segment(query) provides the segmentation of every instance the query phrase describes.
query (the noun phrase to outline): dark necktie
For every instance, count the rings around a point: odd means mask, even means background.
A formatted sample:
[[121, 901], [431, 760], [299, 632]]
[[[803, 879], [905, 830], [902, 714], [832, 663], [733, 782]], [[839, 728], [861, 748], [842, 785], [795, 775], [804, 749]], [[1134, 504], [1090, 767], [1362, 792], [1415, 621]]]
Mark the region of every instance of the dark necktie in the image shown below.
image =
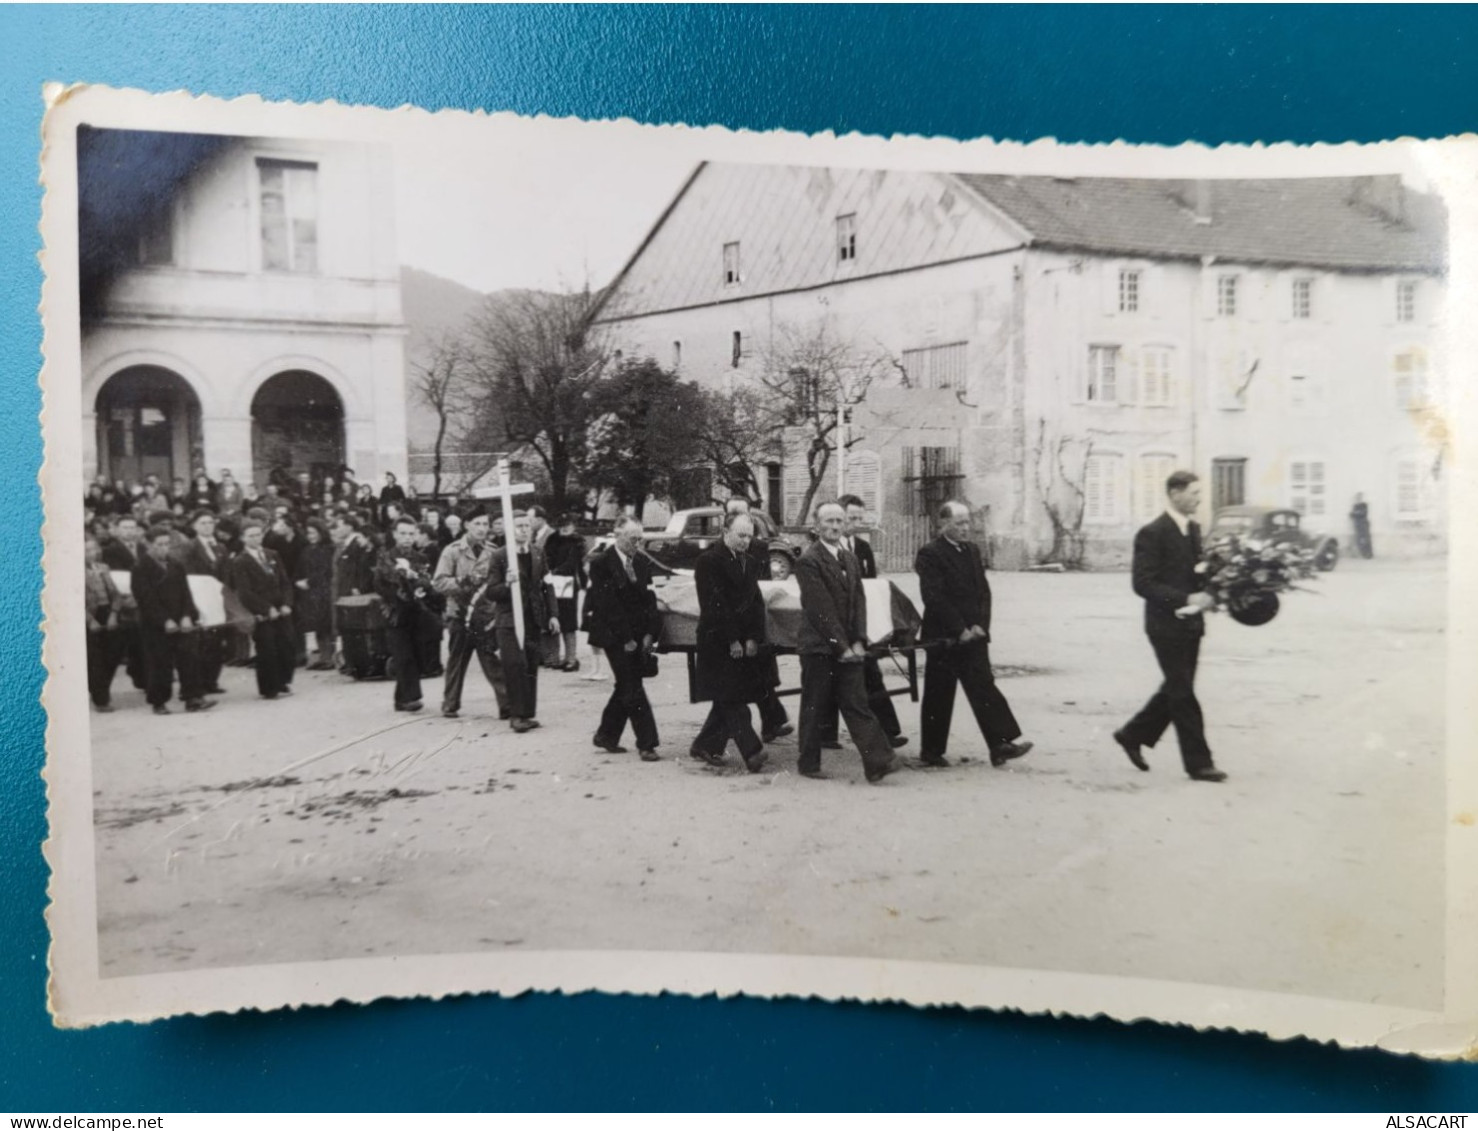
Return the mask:
[[630, 559], [623, 556], [622, 561], [625, 572], [629, 580], [633, 583], [637, 582], [637, 578], [633, 563]]

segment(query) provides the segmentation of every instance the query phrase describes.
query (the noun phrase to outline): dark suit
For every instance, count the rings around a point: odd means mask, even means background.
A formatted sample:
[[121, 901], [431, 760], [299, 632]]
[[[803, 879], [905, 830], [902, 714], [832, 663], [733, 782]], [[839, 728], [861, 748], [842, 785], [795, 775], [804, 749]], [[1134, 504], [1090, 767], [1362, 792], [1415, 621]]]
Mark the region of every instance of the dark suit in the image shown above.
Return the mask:
[[1190, 595], [1203, 587], [1202, 577], [1194, 571], [1201, 554], [1200, 526], [1191, 521], [1184, 536], [1168, 512], [1140, 529], [1135, 537], [1132, 572], [1134, 592], [1145, 600], [1145, 630], [1165, 678], [1160, 688], [1119, 734], [1129, 743], [1154, 747], [1169, 725], [1174, 724], [1185, 768], [1189, 773], [1213, 767], [1212, 756], [1205, 739], [1202, 713], [1193, 688], [1204, 622], [1202, 614], [1178, 618], [1175, 611], [1188, 603]]
[[[921, 756], [927, 759], [943, 757], [947, 750], [957, 685], [963, 688], [987, 747], [993, 750], [1020, 737], [1022, 732], [1006, 700], [994, 681], [988, 649], [992, 599], [979, 546], [972, 542], [954, 543], [940, 535], [917, 551], [915, 566], [924, 604], [921, 638], [932, 643], [928, 648], [921, 708]], [[964, 644], [958, 642], [962, 631], [978, 625], [987, 636]]]
[[835, 555], [818, 539], [796, 561], [795, 574], [800, 587], [802, 613], [797, 646], [801, 665], [802, 687], [798, 770], [815, 772], [820, 770], [821, 732], [824, 720], [838, 709], [870, 775], [892, 763], [892, 746], [868, 704], [862, 662], [841, 660], [854, 643], [865, 643], [866, 613], [858, 560], [844, 549]]
[[[777, 692], [780, 680], [777, 660], [773, 654], [767, 654], [762, 661], [766, 684], [761, 695], [756, 701], [759, 713], [761, 735], [772, 737], [789, 723], [789, 716]], [[752, 539], [747, 553], [757, 568], [758, 580], [772, 580], [772, 574], [770, 560], [769, 541], [756, 535]]]
[[[589, 566], [591, 586], [586, 605], [590, 645], [604, 649], [615, 680], [615, 687], [603, 712], [596, 738], [612, 744], [617, 743], [629, 719], [639, 750], [655, 749], [660, 742], [655, 718], [643, 685], [641, 639], [649, 635], [655, 641], [660, 634], [661, 623], [655, 597], [651, 590], [652, 565], [640, 554], [632, 560], [633, 577], [629, 577], [614, 546], [592, 559]], [[627, 652], [626, 646], [634, 641], [639, 647]]]
[[232, 586], [241, 604], [255, 619], [253, 638], [256, 650], [256, 679], [260, 695], [274, 696], [290, 688], [294, 674], [296, 645], [292, 619], [289, 615], [269, 616], [272, 610], [293, 605], [293, 589], [289, 574], [280, 557], [272, 550], [264, 548], [260, 551], [266, 562], [259, 561], [250, 550], [244, 550], [233, 559], [230, 569]]
[[[212, 542], [213, 556], [208, 553], [199, 538], [190, 538], [175, 556], [188, 575], [213, 577], [229, 586], [229, 562], [225, 547], [219, 542]], [[201, 681], [207, 691], [217, 690], [226, 652], [233, 630], [230, 625], [217, 625], [204, 630], [200, 642], [200, 667]]]
[[[864, 662], [864, 676], [869, 705], [887, 735], [891, 738], [901, 736], [902, 728], [884, 681], [878, 660], [870, 655]], [[877, 579], [878, 573], [874, 554], [868, 541], [854, 537], [850, 550], [857, 559], [862, 579]], [[838, 716], [833, 712], [823, 726], [822, 741], [835, 742], [839, 736]]]
[[497, 642], [510, 715], [514, 719], [534, 719], [537, 713], [537, 680], [542, 657], [542, 642], [556, 607], [552, 587], [544, 582], [548, 567], [542, 549], [535, 545], [528, 550], [517, 554], [525, 637], [520, 651], [512, 602], [512, 590], [507, 581], [508, 548], [494, 548], [489, 553], [488, 582], [483, 599], [494, 604], [490, 625]]
[[154, 706], [162, 706], [170, 700], [176, 671], [179, 679], [179, 697], [188, 704], [201, 698], [203, 693], [199, 670], [199, 630], [168, 632], [166, 622], [173, 622], [178, 627], [186, 617], [198, 627], [198, 612], [190, 593], [186, 574], [178, 562], [168, 559], [162, 564], [145, 552], [131, 571], [131, 589], [138, 608], [140, 641], [144, 664], [147, 701]]
[[763, 744], [753, 728], [748, 703], [758, 701], [771, 690], [764, 655], [734, 658], [731, 646], [752, 642], [760, 646], [765, 640], [765, 604], [759, 587], [757, 565], [750, 555], [735, 552], [720, 541], [701, 553], [695, 564], [695, 580], [700, 608], [697, 632], [697, 697], [712, 700], [710, 712], [694, 742], [694, 749], [719, 757], [731, 738], [747, 762], [762, 749]]
[[[393, 545], [378, 554], [372, 575], [375, 590], [383, 600], [387, 619], [386, 640], [396, 677], [393, 701], [397, 708], [421, 702], [421, 652], [422, 618], [432, 614], [424, 606], [425, 595], [417, 596], [418, 587], [432, 592], [425, 558], [414, 548], [402, 549]], [[397, 562], [404, 559], [415, 576], [407, 577], [399, 570]], [[424, 587], [419, 581], [425, 577]]]

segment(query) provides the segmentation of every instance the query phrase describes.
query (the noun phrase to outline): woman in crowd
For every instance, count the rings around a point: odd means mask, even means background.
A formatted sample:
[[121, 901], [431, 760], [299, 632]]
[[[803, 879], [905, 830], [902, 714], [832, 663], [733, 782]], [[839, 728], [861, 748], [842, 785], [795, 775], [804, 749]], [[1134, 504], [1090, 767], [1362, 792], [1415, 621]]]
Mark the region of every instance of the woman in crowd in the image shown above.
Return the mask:
[[303, 542], [293, 574], [298, 595], [294, 605], [294, 617], [300, 637], [311, 631], [315, 636], [316, 658], [309, 666], [310, 670], [332, 670], [334, 666], [335, 644], [333, 625], [333, 592], [334, 548], [329, 537], [328, 528], [320, 518], [309, 518], [305, 524]]
[[553, 576], [570, 579], [568, 595], [560, 595], [556, 603], [563, 649], [563, 662], [558, 655], [550, 657], [551, 665], [568, 672], [578, 671], [581, 665], [578, 656], [577, 633], [579, 626], [577, 607], [580, 594], [588, 585], [584, 569], [585, 539], [575, 531], [576, 515], [567, 513], [561, 517], [558, 529], [547, 538], [545, 549], [549, 572]]

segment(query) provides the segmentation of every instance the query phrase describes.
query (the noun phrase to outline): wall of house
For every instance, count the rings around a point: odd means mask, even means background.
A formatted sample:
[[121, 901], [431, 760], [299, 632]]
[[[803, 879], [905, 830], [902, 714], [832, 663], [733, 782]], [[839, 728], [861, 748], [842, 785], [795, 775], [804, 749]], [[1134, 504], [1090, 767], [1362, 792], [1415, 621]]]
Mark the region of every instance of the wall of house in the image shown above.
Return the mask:
[[[345, 408], [345, 457], [362, 478], [406, 470], [404, 350], [393, 204], [393, 170], [389, 149], [361, 144], [251, 139], [220, 153], [189, 181], [175, 203], [171, 264], [136, 268], [118, 277], [108, 294], [105, 317], [85, 333], [82, 345], [85, 463], [89, 477], [97, 470], [94, 410], [99, 392], [112, 375], [137, 364], [158, 365], [187, 381], [200, 403], [205, 462], [213, 473], [227, 466], [243, 479], [251, 470], [251, 403], [262, 383], [279, 372], [303, 369], [317, 374], [335, 387]], [[316, 270], [269, 270], [264, 267], [259, 158], [316, 163]]]

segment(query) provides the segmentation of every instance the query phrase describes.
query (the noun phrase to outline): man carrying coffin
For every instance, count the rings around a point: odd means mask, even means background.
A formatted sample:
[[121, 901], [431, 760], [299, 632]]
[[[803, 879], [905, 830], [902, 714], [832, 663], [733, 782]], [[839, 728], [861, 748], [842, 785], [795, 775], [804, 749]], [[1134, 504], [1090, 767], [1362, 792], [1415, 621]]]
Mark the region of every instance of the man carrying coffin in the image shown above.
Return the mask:
[[254, 618], [253, 639], [256, 651], [256, 679], [260, 698], [271, 700], [290, 694], [295, 666], [296, 644], [291, 614], [293, 587], [287, 570], [277, 553], [263, 545], [265, 526], [259, 519], [246, 519], [240, 529], [244, 548], [231, 563], [232, 585], [243, 607]]
[[145, 537], [145, 550], [131, 572], [131, 590], [138, 608], [140, 639], [146, 675], [146, 697], [156, 715], [168, 715], [175, 674], [179, 673], [179, 695], [191, 713], [213, 707], [216, 701], [204, 699], [200, 677], [198, 647], [199, 614], [189, 590], [187, 575], [181, 565], [171, 558], [172, 532], [164, 527], [152, 527]]
[[765, 639], [765, 606], [758, 582], [758, 567], [747, 551], [753, 534], [753, 520], [741, 512], [726, 515], [724, 539], [705, 550], [696, 561], [695, 580], [700, 609], [697, 631], [697, 692], [699, 699], [712, 699], [711, 709], [690, 751], [692, 756], [714, 766], [722, 765], [726, 744], [732, 739], [751, 774], [759, 772], [767, 758], [761, 739], [753, 729], [748, 703], [755, 702], [770, 688], [760, 651]]
[[[757, 700], [762, 742], [769, 743], [794, 732], [794, 726], [790, 723], [788, 714], [776, 691], [780, 682], [777, 661], [772, 653], [762, 659], [761, 666], [765, 673], [765, 683]], [[755, 527], [755, 535], [751, 538], [748, 553], [757, 566], [757, 579], [763, 581], [772, 580], [769, 545]], [[725, 503], [726, 517], [738, 514], [749, 516], [749, 500], [742, 496], [733, 496]], [[755, 520], [751, 517], [752, 526]]]
[[[546, 580], [547, 566], [542, 549], [532, 544], [529, 516], [517, 511], [514, 519], [513, 562], [509, 562], [509, 548], [495, 549], [489, 552], [487, 589], [474, 600], [469, 619], [469, 630], [477, 634], [495, 634], [507, 687], [511, 730], [521, 734], [542, 725], [537, 721], [537, 682], [541, 653], [541, 634], [559, 631], [553, 590]], [[519, 644], [514, 608], [514, 584], [516, 580], [522, 611], [523, 646]]]
[[644, 674], [661, 631], [660, 614], [651, 588], [652, 566], [646, 557], [639, 555], [644, 532], [640, 521], [629, 515], [616, 520], [613, 547], [590, 561], [591, 588], [587, 601], [589, 642], [593, 648], [603, 648], [616, 682], [592, 741], [595, 746], [611, 753], [626, 753], [618, 743], [629, 719], [643, 761], [658, 762], [659, 735], [654, 715], [643, 685]]
[[[216, 539], [216, 517], [213, 511], [203, 509], [195, 512], [191, 520], [192, 537], [176, 551], [177, 559], [189, 576], [211, 576], [224, 585], [229, 581], [229, 563], [225, 549]], [[212, 694], [225, 693], [219, 682], [227, 648], [234, 630], [230, 624], [224, 624], [201, 629], [200, 648], [201, 679], [206, 692]]]
[[802, 687], [799, 772], [809, 778], [822, 778], [820, 734], [823, 721], [834, 705], [846, 722], [850, 736], [862, 756], [867, 782], [875, 784], [900, 767], [889, 741], [868, 704], [864, 673], [866, 614], [859, 567], [856, 558], [841, 546], [845, 521], [843, 507], [831, 502], [816, 510], [817, 539], [797, 560], [795, 572], [800, 588], [802, 615], [797, 646], [801, 667]]
[[946, 502], [938, 513], [940, 535], [919, 549], [915, 563], [923, 602], [922, 637], [929, 642], [921, 708], [921, 761], [930, 766], [948, 766], [946, 755], [957, 686], [963, 688], [995, 767], [1029, 752], [1033, 743], [1020, 740], [1022, 732], [1006, 700], [995, 683], [989, 657], [991, 594], [980, 549], [971, 539], [971, 513], [962, 502]]

